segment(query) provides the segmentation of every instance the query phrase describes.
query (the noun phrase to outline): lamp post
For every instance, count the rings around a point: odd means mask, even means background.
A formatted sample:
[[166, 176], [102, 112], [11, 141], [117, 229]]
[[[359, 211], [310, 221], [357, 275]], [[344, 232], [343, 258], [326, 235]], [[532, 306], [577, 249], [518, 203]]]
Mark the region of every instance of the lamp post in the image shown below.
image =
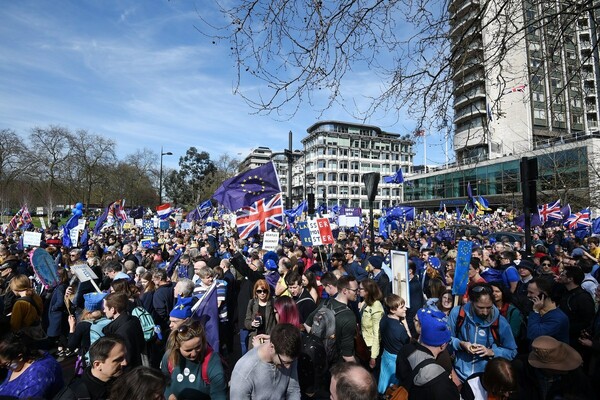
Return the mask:
[[168, 155], [173, 155], [173, 153], [171, 152], [163, 152], [163, 147], [161, 146], [160, 164], [159, 177], [159, 205], [162, 205], [162, 185], [163, 179], [162, 181], [163, 169], [163, 156]]
[[310, 193], [307, 194], [308, 212], [311, 216], [315, 214], [315, 196], [314, 192], [315, 176], [311, 173], [310, 173], [306, 175], [306, 182], [310, 188]]

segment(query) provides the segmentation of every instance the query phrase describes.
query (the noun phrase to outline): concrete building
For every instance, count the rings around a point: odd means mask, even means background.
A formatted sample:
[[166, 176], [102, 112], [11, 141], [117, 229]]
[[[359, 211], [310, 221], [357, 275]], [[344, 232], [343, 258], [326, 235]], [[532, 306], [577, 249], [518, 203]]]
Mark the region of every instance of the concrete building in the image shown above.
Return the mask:
[[453, 63], [454, 105], [454, 147], [458, 164], [467, 164], [532, 151], [538, 143], [579, 132], [592, 132], [598, 130], [598, 50], [594, 23], [587, 12], [580, 13], [575, 24], [567, 22], [566, 18], [573, 18], [572, 14], [560, 17], [562, 2], [518, 2], [467, 0], [454, 0], [450, 2], [451, 28], [449, 35], [453, 52], [457, 55]]
[[[405, 174], [411, 174], [414, 154], [413, 148], [414, 142], [409, 136], [385, 132], [375, 126], [337, 121], [320, 121], [307, 128], [307, 135], [302, 141], [304, 148], [304, 158], [298, 161], [304, 165], [303, 171], [297, 169], [294, 191], [297, 197], [314, 190], [317, 204], [325, 203], [330, 207], [343, 204], [354, 207], [368, 208], [366, 190], [361, 178], [364, 173], [379, 172], [381, 176], [392, 175], [401, 168]], [[374, 207], [378, 209], [402, 202], [402, 185], [394, 184], [386, 184], [381, 181], [378, 187], [378, 193]], [[315, 182], [313, 186], [309, 185], [312, 179]]]
[[465, 203], [467, 183], [471, 184], [474, 194], [486, 197], [492, 206], [522, 208], [519, 162], [521, 157], [537, 157], [539, 174], [537, 194], [539, 204], [561, 199], [562, 204], [570, 203], [574, 209], [600, 204], [598, 151], [600, 142], [598, 105], [600, 73], [595, 23], [588, 12], [561, 14], [562, 2], [505, 2], [473, 0], [454, 0], [450, 2], [451, 28], [449, 35], [452, 51], [457, 55], [453, 62], [454, 110], [454, 147], [457, 161], [447, 169], [439, 168], [407, 178], [405, 201], [418, 207], [438, 209], [441, 204], [460, 205]]

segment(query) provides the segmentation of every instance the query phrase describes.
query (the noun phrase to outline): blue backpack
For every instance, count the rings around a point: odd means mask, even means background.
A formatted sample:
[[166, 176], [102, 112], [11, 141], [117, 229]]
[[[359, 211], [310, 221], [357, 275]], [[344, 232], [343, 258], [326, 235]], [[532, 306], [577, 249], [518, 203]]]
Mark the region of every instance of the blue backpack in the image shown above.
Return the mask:
[[[103, 329], [113, 320], [103, 317], [95, 321], [91, 322], [90, 331], [90, 347], [96, 341], [100, 338], [104, 336]], [[88, 366], [89, 364], [89, 348], [85, 355], [85, 359]]]
[[140, 322], [144, 335], [145, 341], [151, 341], [155, 336], [155, 327], [156, 325], [152, 317], [148, 311], [141, 306], [137, 306], [132, 310], [131, 315], [137, 318]]

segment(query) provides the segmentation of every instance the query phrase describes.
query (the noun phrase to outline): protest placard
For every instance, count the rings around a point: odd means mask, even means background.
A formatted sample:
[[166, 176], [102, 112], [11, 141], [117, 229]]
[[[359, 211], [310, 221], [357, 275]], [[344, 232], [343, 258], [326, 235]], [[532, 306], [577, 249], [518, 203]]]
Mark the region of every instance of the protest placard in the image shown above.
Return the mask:
[[267, 251], [276, 251], [279, 241], [279, 233], [276, 231], [269, 231], [264, 233], [262, 249], [263, 249]]
[[23, 234], [23, 246], [26, 247], [39, 247], [41, 242], [42, 234], [39, 232], [35, 232], [25, 231]]

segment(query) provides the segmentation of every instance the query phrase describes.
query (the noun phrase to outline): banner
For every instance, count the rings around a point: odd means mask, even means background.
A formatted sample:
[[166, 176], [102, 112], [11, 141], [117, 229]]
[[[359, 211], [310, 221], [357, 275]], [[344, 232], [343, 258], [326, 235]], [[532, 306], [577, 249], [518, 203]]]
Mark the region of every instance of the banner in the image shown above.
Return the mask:
[[467, 290], [469, 268], [472, 252], [473, 242], [469, 241], [464, 241], [460, 240], [457, 247], [457, 252], [455, 272], [453, 283], [452, 292], [453, 295], [458, 295], [463, 296]]

